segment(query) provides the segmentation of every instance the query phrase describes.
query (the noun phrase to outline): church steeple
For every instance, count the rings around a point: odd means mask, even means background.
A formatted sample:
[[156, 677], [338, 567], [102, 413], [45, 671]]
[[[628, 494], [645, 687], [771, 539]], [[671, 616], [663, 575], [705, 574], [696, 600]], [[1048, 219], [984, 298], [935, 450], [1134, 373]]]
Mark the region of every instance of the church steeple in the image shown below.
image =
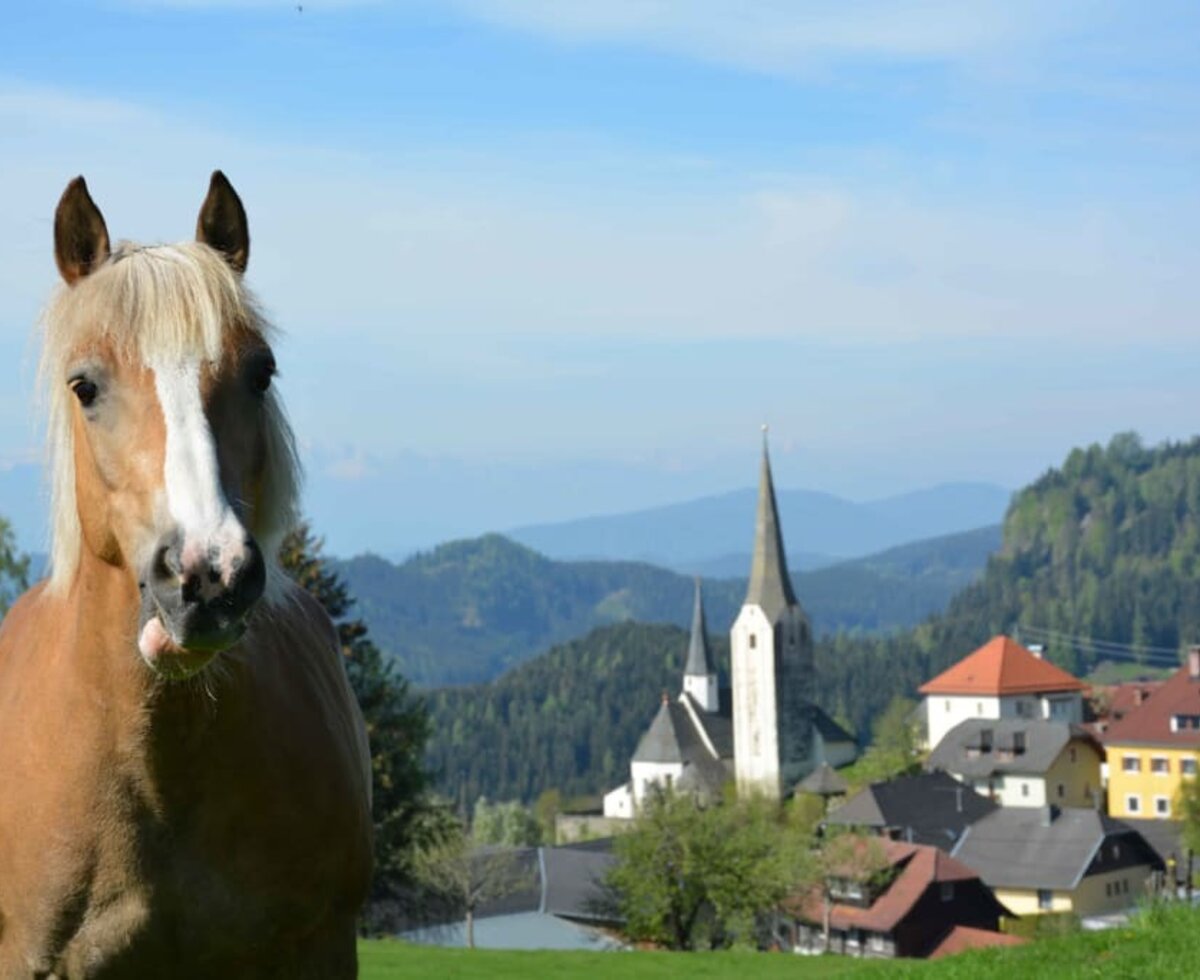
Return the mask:
[[697, 576], [695, 583], [694, 605], [690, 638], [684, 676], [684, 692], [691, 695], [705, 712], [715, 712], [719, 710], [719, 702], [716, 671], [709, 649], [700, 580]]
[[755, 533], [755, 540], [748, 591], [744, 604], [760, 606], [771, 621], [775, 621], [783, 610], [797, 604], [787, 568], [767, 446], [766, 429], [764, 425], [760, 481]]

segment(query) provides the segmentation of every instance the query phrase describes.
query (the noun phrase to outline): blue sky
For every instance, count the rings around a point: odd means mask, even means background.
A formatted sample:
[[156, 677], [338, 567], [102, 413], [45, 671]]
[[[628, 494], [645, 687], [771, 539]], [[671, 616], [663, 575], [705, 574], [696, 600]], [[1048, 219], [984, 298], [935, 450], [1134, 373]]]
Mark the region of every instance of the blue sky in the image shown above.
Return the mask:
[[[494, 0], [307, 2], [115, 2], [10, 4], [0, 36], [0, 363], [13, 365], [0, 394], [0, 468], [33, 464], [38, 450], [30, 329], [54, 280], [49, 231], [54, 204], [68, 178], [84, 172], [115, 236], [162, 241], [188, 234], [211, 168], [223, 167], [247, 202], [254, 244], [249, 279], [284, 330], [282, 383], [307, 455], [315, 500], [344, 500], [356, 485], [392, 486], [440, 535], [681, 499], [751, 483], [759, 422], [770, 420], [780, 482], [869, 498], [950, 479], [987, 480], [1018, 487], [1075, 446], [1133, 427], [1152, 440], [1193, 434], [1200, 216], [1200, 11], [1193, 4], [955, 3]], [[512, 506], [444, 514], [433, 471], [476, 472], [508, 471]], [[339, 551], [363, 544], [338, 532], [336, 506], [313, 504]], [[574, 494], [559, 490], [573, 469], [591, 475]]]

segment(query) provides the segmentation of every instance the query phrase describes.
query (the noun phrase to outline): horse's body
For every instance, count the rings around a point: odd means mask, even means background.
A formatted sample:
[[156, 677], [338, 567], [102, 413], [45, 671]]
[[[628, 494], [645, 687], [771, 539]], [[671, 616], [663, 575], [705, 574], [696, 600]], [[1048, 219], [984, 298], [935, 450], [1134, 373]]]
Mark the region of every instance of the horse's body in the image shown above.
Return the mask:
[[[200, 397], [220, 501], [183, 506], [180, 472], [203, 483], [205, 457], [179, 464], [183, 396], [165, 390], [166, 362], [159, 356], [153, 370], [102, 337], [85, 338], [71, 352], [93, 366], [70, 381], [82, 407], [59, 414], [71, 459], [69, 487], [56, 484], [56, 523], [71, 500], [78, 520], [74, 561], [70, 561], [70, 528], [55, 527], [55, 573], [20, 599], [0, 626], [0, 977], [350, 977], [356, 974], [355, 920], [369, 883], [371, 864], [369, 761], [362, 723], [345, 675], [336, 634], [320, 606], [270, 566], [256, 570], [256, 534], [266, 536], [286, 500], [269, 500], [281, 432], [263, 429], [283, 423], [268, 412], [239, 418], [222, 386], [229, 365], [242, 365], [250, 341], [266, 344], [255, 321], [229, 330], [220, 355], [201, 373]], [[113, 449], [114, 433], [137, 417], [140, 428], [127, 460]], [[157, 389], [161, 406], [139, 398]]]

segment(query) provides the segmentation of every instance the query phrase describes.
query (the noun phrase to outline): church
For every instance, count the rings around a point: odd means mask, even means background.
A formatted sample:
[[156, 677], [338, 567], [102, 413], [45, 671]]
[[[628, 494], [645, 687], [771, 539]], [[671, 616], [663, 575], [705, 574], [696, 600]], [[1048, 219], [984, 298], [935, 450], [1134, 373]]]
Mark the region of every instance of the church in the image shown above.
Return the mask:
[[631, 819], [653, 786], [693, 793], [703, 800], [719, 799], [725, 782], [735, 781], [738, 796], [761, 795], [778, 800], [790, 795], [797, 783], [823, 763], [837, 769], [857, 758], [856, 740], [815, 704], [815, 674], [811, 625], [795, 595], [788, 572], [767, 447], [764, 438], [752, 562], [746, 597], [731, 630], [731, 689], [719, 690], [717, 669], [709, 647], [701, 589], [697, 580], [688, 651], [681, 690], [675, 699], [667, 695], [633, 755], [628, 782], [604, 795], [604, 814], [606, 818]]

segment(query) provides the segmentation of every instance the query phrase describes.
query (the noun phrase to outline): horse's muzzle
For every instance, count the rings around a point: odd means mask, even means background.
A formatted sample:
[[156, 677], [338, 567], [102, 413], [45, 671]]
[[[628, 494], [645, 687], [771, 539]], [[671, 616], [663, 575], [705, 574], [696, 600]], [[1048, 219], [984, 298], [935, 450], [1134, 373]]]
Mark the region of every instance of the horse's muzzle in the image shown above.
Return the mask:
[[139, 651], [151, 667], [171, 676], [187, 676], [207, 664], [218, 653], [232, 646], [245, 632], [248, 615], [265, 589], [266, 567], [258, 544], [247, 534], [240, 554], [231, 557], [210, 553], [184, 564], [182, 542], [176, 535], [158, 547], [151, 567], [141, 579], [142, 608], [139, 639]]

